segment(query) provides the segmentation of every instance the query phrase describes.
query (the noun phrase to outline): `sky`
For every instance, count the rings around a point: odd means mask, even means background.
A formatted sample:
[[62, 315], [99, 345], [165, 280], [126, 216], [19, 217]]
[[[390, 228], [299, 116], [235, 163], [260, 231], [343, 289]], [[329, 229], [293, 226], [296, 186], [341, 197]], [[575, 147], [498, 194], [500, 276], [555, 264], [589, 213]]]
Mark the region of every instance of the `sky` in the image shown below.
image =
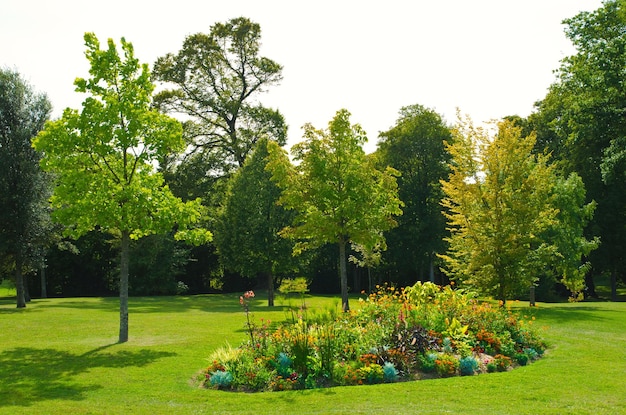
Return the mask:
[[59, 117], [65, 107], [79, 108], [86, 95], [74, 92], [74, 78], [88, 76], [89, 65], [84, 55], [83, 33], [94, 32], [104, 46], [110, 37], [118, 44], [121, 37], [133, 43], [137, 59], [151, 66], [158, 57], [179, 51], [187, 35], [209, 32], [212, 24], [243, 16], [261, 25], [262, 55], [283, 65], [283, 81], [258, 98], [266, 106], [276, 108], [283, 114], [289, 127], [288, 145], [302, 140], [302, 125], [310, 122], [317, 128], [325, 128], [338, 110], [344, 108], [352, 114], [350, 122], [360, 124], [368, 134], [367, 151], [374, 149], [379, 133], [393, 128], [402, 107], [418, 103], [438, 112], [448, 124], [455, 124], [457, 110], [480, 123], [512, 115], [528, 116], [533, 110], [533, 104], [544, 97], [563, 58], [576, 52], [564, 33], [563, 20], [584, 11], [593, 11], [601, 6], [601, 0], [393, 0], [378, 1], [338, 0], [295, 1], [279, 0], [179, 0], [172, 2], [129, 0], [88, 1], [84, 0], [4, 0], [0, 10], [0, 67], [17, 70], [37, 91], [46, 93], [53, 104], [53, 118]]

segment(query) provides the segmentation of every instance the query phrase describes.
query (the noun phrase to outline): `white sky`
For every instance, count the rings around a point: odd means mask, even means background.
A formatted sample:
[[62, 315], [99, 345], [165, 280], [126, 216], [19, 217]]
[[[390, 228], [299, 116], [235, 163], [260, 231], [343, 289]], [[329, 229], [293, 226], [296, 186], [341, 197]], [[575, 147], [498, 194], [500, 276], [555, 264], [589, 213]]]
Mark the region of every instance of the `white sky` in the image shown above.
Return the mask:
[[84, 56], [83, 33], [95, 32], [103, 45], [112, 37], [118, 45], [122, 35], [134, 45], [136, 57], [152, 66], [158, 56], [179, 51], [186, 36], [198, 32], [208, 33], [212, 24], [244, 15], [262, 26], [262, 54], [284, 66], [283, 82], [261, 97], [262, 103], [281, 110], [289, 126], [289, 144], [301, 141], [301, 126], [307, 122], [324, 129], [338, 110], [346, 107], [352, 114], [351, 122], [361, 124], [368, 134], [371, 151], [380, 131], [386, 131], [394, 125], [401, 107], [417, 103], [435, 109], [450, 124], [456, 121], [456, 108], [480, 122], [515, 114], [526, 116], [532, 112], [534, 102], [544, 97], [562, 58], [574, 52], [564, 34], [562, 20], [584, 10], [593, 11], [602, 5], [600, 0], [397, 0], [376, 1], [336, 0], [295, 1], [279, 0], [178, 0], [174, 2], [127, 0], [3, 0], [0, 10], [0, 66], [16, 69], [39, 91], [47, 93], [54, 106], [53, 118], [59, 117], [65, 107], [79, 108], [85, 96], [74, 92], [73, 79], [88, 76], [88, 63]]

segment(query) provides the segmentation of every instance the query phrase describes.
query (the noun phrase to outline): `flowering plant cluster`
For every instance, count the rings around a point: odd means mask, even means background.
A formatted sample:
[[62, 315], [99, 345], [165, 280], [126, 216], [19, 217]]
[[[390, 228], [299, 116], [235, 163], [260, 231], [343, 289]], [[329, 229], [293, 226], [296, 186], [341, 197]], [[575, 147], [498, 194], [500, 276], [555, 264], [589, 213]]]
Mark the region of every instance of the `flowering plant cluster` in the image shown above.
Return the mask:
[[487, 302], [480, 302], [471, 294], [449, 286], [441, 287], [431, 283], [418, 283], [411, 287], [399, 289], [389, 286], [383, 286], [359, 301], [359, 307], [348, 313], [322, 313], [308, 318], [306, 309], [302, 309], [293, 320], [278, 326], [268, 324], [254, 325], [250, 314], [249, 301], [255, 294], [250, 290], [239, 298], [245, 313], [249, 340], [236, 349], [216, 351], [202, 381], [203, 386], [226, 390], [251, 391], [304, 389], [345, 385], [368, 384], [503, 371], [532, 362], [543, 354], [546, 345], [537, 335], [532, 318], [521, 316], [507, 308]]

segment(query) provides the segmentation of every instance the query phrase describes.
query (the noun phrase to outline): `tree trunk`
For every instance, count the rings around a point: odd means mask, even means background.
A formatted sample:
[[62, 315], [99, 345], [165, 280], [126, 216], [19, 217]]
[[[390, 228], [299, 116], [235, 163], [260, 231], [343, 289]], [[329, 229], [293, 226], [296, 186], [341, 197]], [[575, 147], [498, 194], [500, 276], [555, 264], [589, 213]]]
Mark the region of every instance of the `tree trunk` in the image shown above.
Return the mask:
[[130, 231], [122, 231], [121, 240], [121, 251], [120, 274], [120, 316], [119, 339], [119, 343], [123, 343], [128, 341], [129, 320], [128, 311], [128, 294], [129, 272], [129, 259], [130, 237]]
[[26, 303], [31, 302], [31, 298], [29, 288], [28, 281], [28, 277], [27, 275], [23, 275], [22, 278], [24, 290], [24, 299]]
[[268, 272], [267, 276], [268, 292], [268, 307], [273, 307], [274, 305], [274, 296], [275, 298], [274, 291], [274, 277], [272, 273], [273, 272]]
[[617, 295], [617, 279], [616, 272], [614, 269], [611, 273], [611, 301], [615, 302], [618, 300]]
[[346, 250], [346, 241], [342, 239], [339, 242], [339, 256], [340, 276], [341, 286], [342, 308], [343, 312], [348, 312], [350, 308], [349, 307], [348, 295], [347, 278]]
[[24, 285], [24, 281], [22, 271], [22, 264], [21, 260], [18, 255], [15, 262], [15, 280], [17, 299], [17, 308], [25, 308], [26, 306]]
[[40, 270], [41, 293], [41, 298], [47, 298], [47, 292], [46, 271], [46, 266], [45, 259], [44, 257]]

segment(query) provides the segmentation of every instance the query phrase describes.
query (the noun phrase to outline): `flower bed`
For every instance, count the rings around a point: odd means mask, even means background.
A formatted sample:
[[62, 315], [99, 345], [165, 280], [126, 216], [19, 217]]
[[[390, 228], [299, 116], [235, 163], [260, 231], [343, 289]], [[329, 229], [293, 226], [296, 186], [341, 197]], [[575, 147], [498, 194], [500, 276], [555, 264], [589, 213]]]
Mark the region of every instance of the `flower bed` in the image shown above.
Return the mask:
[[224, 348], [217, 350], [211, 358], [212, 364], [203, 371], [201, 386], [236, 391], [273, 391], [402, 381], [438, 377], [476, 374], [508, 370], [518, 365], [526, 365], [539, 358], [545, 350], [545, 344], [532, 328], [532, 320], [526, 321], [509, 309], [476, 300], [472, 295], [448, 286], [442, 288], [429, 282], [402, 289], [384, 286], [361, 301], [359, 309], [338, 315], [330, 312], [308, 317], [306, 309], [295, 315], [292, 321], [270, 331], [269, 321], [257, 326], [251, 317], [248, 300], [255, 295], [250, 291], [240, 298], [245, 314], [249, 340], [236, 349]]

